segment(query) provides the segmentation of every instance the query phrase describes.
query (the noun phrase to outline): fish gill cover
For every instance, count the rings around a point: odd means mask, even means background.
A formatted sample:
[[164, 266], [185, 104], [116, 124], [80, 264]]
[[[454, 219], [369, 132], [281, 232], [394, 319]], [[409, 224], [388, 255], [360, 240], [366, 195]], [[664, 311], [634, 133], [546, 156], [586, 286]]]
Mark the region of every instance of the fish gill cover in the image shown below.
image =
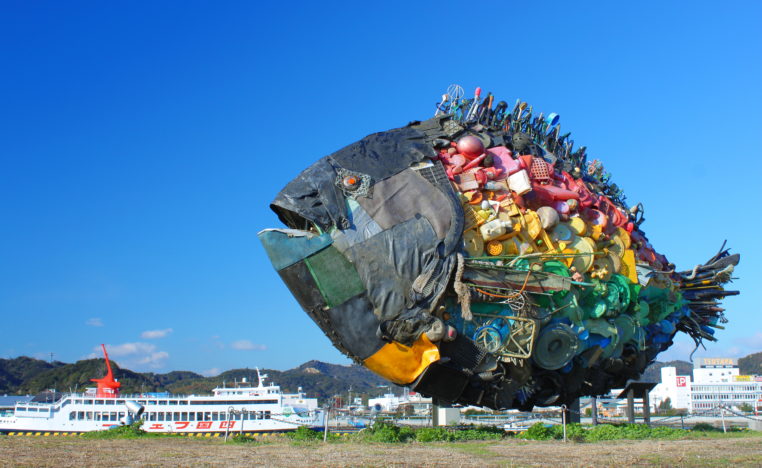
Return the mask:
[[723, 248], [702, 265], [681, 272], [650, 244], [643, 230], [643, 205], [630, 206], [599, 160], [589, 160], [585, 146], [575, 148], [569, 133], [561, 134], [557, 114], [534, 116], [532, 108], [519, 100], [511, 110], [504, 100], [496, 103], [492, 95], [464, 100], [462, 88], [453, 84], [441, 100], [433, 118], [369, 136], [319, 160], [299, 174], [275, 198], [271, 206], [288, 229], [267, 229], [258, 234], [276, 270], [302, 307], [341, 352], [386, 379], [432, 397], [440, 403], [459, 403], [501, 409], [567, 404], [582, 395], [600, 395], [639, 377], [660, 352], [670, 347], [677, 332], [689, 333], [698, 346], [726, 322], [719, 300], [739, 292], [723, 289], [740, 257]]

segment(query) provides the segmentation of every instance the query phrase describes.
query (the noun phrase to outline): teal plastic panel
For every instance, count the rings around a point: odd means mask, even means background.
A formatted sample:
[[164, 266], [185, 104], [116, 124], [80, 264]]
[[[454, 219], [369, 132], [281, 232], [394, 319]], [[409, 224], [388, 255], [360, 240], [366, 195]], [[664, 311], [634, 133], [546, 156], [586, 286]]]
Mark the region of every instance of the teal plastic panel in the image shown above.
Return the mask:
[[259, 232], [258, 236], [263, 245], [274, 268], [279, 271], [300, 261], [324, 249], [332, 244], [332, 240], [330, 234], [325, 234], [319, 235], [296, 230], [282, 229], [270, 229]]

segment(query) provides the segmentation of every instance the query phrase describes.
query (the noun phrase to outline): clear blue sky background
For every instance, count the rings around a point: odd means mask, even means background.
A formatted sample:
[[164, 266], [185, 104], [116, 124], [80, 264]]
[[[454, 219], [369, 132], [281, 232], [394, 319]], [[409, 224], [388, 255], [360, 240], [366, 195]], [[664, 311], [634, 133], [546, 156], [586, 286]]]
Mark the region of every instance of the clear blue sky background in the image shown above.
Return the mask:
[[[604, 162], [631, 202], [642, 201], [646, 207], [645, 229], [656, 248], [685, 270], [713, 255], [725, 238], [743, 257], [735, 285], [743, 295], [726, 301], [730, 323], [707, 355], [741, 355], [762, 350], [760, 247], [762, 91], [762, 2], [747, 2], [531, 2], [303, 2], [55, 2], [3, 2], [0, 17], [0, 305], [0, 356], [32, 355], [71, 362], [90, 355], [99, 343], [111, 344], [116, 361], [138, 370], [185, 369], [210, 373], [235, 367], [289, 368], [311, 359], [347, 363], [300, 309], [269, 264], [255, 233], [279, 224], [267, 205], [280, 188], [314, 160], [366, 135], [432, 116], [435, 102], [450, 83], [459, 83], [471, 93], [477, 85], [511, 103], [521, 97], [540, 111], [560, 113], [562, 128]], [[664, 358], [687, 358], [692, 346], [684, 339]]]

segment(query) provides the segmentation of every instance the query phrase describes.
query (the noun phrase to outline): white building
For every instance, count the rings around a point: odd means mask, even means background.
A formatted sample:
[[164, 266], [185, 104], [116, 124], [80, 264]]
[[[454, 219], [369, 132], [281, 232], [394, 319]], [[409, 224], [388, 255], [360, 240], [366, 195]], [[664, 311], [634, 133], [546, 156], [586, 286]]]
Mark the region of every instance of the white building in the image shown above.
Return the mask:
[[693, 413], [698, 413], [724, 406], [738, 409], [746, 403], [756, 410], [762, 410], [762, 376], [740, 375], [737, 359], [733, 358], [699, 358], [694, 362], [693, 376], [677, 375], [676, 368], [672, 367], [665, 367], [661, 369], [661, 382], [649, 393], [654, 411], [665, 399], [670, 398], [671, 407], [675, 409], [686, 409]]
[[677, 409], [689, 409], [691, 404], [691, 376], [677, 375], [677, 371], [675, 367], [663, 367], [661, 370], [661, 382], [649, 393], [651, 404], [655, 411], [665, 400], [669, 399], [672, 408]]
[[738, 367], [738, 360], [735, 358], [698, 358], [694, 363], [694, 368], [693, 373], [695, 382], [700, 384], [729, 383], [734, 381], [733, 377], [739, 375], [740, 371]]

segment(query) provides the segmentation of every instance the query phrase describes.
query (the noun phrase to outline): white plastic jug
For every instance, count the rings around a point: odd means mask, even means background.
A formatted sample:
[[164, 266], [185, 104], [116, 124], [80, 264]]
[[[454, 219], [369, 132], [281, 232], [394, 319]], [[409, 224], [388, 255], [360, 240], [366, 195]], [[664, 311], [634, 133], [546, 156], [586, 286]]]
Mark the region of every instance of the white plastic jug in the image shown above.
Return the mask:
[[484, 240], [485, 241], [489, 241], [504, 235], [510, 229], [512, 229], [512, 223], [509, 221], [498, 219], [496, 219], [487, 223], [486, 223], [480, 227], [480, 231]]
[[527, 171], [523, 169], [509, 176], [509, 186], [511, 190], [515, 192], [519, 195], [526, 193], [532, 190], [530, 180]]

